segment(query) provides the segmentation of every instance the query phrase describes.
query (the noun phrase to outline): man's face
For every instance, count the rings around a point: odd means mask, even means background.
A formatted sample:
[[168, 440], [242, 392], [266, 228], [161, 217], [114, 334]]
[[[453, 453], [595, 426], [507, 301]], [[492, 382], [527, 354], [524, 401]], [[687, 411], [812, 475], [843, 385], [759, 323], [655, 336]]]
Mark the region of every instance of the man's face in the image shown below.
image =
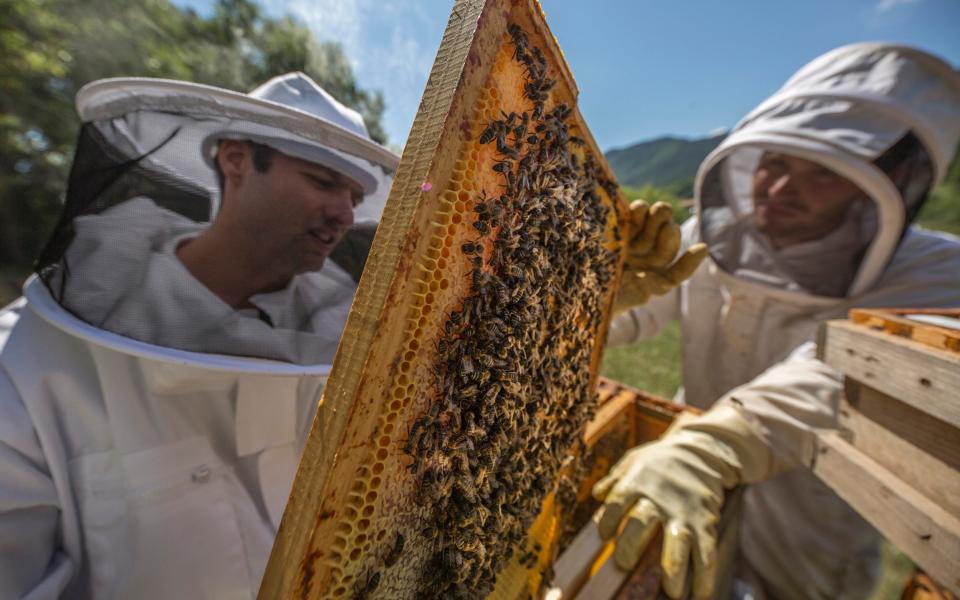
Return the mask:
[[363, 190], [356, 182], [337, 172], [320, 165], [273, 151], [269, 168], [264, 172], [250, 168], [243, 179], [233, 190], [233, 197], [224, 199], [224, 207], [232, 212], [231, 219], [245, 233], [248, 240], [255, 240], [255, 248], [261, 259], [270, 264], [279, 277], [319, 270], [328, 256], [353, 222], [353, 209], [363, 198]]
[[755, 226], [778, 247], [819, 239], [833, 231], [842, 224], [850, 207], [857, 202], [867, 200], [859, 188], [845, 178], [816, 163], [784, 154], [768, 152], [763, 155], [755, 171], [753, 181], [753, 198], [755, 209]]

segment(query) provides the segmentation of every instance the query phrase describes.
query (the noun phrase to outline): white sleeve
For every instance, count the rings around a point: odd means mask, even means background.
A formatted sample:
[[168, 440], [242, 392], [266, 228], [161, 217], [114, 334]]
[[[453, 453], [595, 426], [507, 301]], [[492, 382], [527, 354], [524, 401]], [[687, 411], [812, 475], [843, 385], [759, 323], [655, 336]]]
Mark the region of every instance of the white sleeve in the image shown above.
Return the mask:
[[719, 400], [717, 404], [731, 404], [737, 406], [758, 428], [774, 454], [774, 473], [812, 464], [816, 450], [816, 430], [838, 428], [838, 412], [844, 389], [843, 375], [816, 358], [816, 346], [814, 342], [807, 342], [799, 347], [785, 360], [769, 368], [750, 382], [732, 390]]
[[74, 565], [60, 545], [62, 539], [59, 498], [31, 420], [17, 392], [4, 371], [0, 367], [0, 598], [54, 599], [61, 597], [75, 571]]

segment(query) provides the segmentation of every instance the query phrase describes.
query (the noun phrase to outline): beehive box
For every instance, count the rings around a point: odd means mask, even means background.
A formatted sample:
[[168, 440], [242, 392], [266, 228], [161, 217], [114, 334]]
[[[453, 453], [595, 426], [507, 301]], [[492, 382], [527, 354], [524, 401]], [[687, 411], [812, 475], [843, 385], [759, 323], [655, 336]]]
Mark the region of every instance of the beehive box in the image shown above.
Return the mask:
[[576, 107], [577, 89], [537, 2], [459, 0], [455, 5], [415, 119], [301, 463], [260, 592], [260, 598], [319, 598], [524, 597], [538, 594], [554, 556], [565, 516], [577, 498], [577, 460], [584, 428], [596, 406], [596, 375], [627, 238], [628, 212], [612, 176]]
[[960, 465], [960, 328], [960, 309], [917, 310], [861, 309], [851, 311], [849, 320], [828, 321], [821, 329], [818, 350], [821, 360], [845, 375], [845, 396], [839, 407], [839, 420], [844, 432], [825, 430], [818, 433], [813, 473], [918, 565], [952, 592], [960, 593]]

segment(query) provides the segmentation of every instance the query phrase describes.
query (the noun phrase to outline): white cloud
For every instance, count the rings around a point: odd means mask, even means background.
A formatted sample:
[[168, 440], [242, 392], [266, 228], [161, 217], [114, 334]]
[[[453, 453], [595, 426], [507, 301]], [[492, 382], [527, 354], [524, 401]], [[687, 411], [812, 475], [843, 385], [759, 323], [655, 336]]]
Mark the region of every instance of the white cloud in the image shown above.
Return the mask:
[[924, 0], [879, 0], [878, 4], [875, 7], [875, 13], [885, 13], [900, 6], [903, 6], [913, 4], [918, 4]]
[[729, 128], [725, 126], [719, 126], [712, 129], [708, 132], [708, 137], [714, 137], [720, 135], [726, 134], [728, 132]]

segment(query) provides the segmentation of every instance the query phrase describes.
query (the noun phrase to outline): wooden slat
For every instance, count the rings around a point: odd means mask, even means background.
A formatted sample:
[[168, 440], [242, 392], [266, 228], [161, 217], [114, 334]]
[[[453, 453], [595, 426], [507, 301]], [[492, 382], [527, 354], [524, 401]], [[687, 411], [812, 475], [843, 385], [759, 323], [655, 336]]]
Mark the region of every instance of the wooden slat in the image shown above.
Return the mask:
[[949, 350], [955, 352], [960, 352], [960, 331], [910, 319], [904, 316], [914, 314], [941, 315], [955, 318], [960, 316], [960, 309], [855, 309], [850, 311], [850, 320], [855, 323], [869, 327], [873, 329], [912, 339], [918, 342], [935, 348]]
[[960, 519], [942, 508], [846, 441], [836, 431], [819, 435], [819, 448], [813, 472], [886, 537], [938, 580], [955, 592], [960, 592]]
[[[446, 180], [456, 157], [439, 153], [445, 129], [455, 138], [459, 123], [448, 122], [461, 75], [482, 12], [487, 3], [482, 0], [458, 0], [449, 20], [384, 210], [358, 290], [345, 327], [329, 379], [300, 462], [297, 474], [259, 592], [259, 599], [315, 597], [323, 590], [323, 582], [313, 583], [320, 566], [314, 564], [323, 552], [313, 548], [330, 542], [314, 539], [325, 515], [317, 514], [341, 444], [355, 410], [362, 408], [356, 400], [363, 384], [364, 366], [368, 360], [375, 364], [389, 364], [393, 357], [387, 352], [397, 345], [402, 333], [397, 327], [392, 332], [380, 327], [391, 298], [400, 294], [403, 283], [396, 274], [410, 271], [416, 257], [412, 255], [416, 240], [410, 236], [423, 194], [420, 189], [422, 182]], [[480, 86], [486, 74], [475, 73], [461, 85]]]
[[868, 387], [848, 380], [846, 401], [841, 410], [841, 425], [852, 432], [851, 443], [858, 449], [888, 469], [907, 483], [952, 514], [960, 514], [960, 432], [941, 421]]
[[819, 350], [821, 359], [846, 375], [901, 401], [954, 427], [960, 426], [960, 355], [941, 350], [937, 350], [915, 341], [880, 332], [842, 320], [825, 323]]
[[581, 588], [588, 578], [591, 567], [607, 543], [600, 536], [597, 525], [600, 514], [599, 510], [588, 523], [580, 531], [572, 543], [554, 564], [555, 577], [546, 596], [550, 600], [557, 600], [573, 598]]

